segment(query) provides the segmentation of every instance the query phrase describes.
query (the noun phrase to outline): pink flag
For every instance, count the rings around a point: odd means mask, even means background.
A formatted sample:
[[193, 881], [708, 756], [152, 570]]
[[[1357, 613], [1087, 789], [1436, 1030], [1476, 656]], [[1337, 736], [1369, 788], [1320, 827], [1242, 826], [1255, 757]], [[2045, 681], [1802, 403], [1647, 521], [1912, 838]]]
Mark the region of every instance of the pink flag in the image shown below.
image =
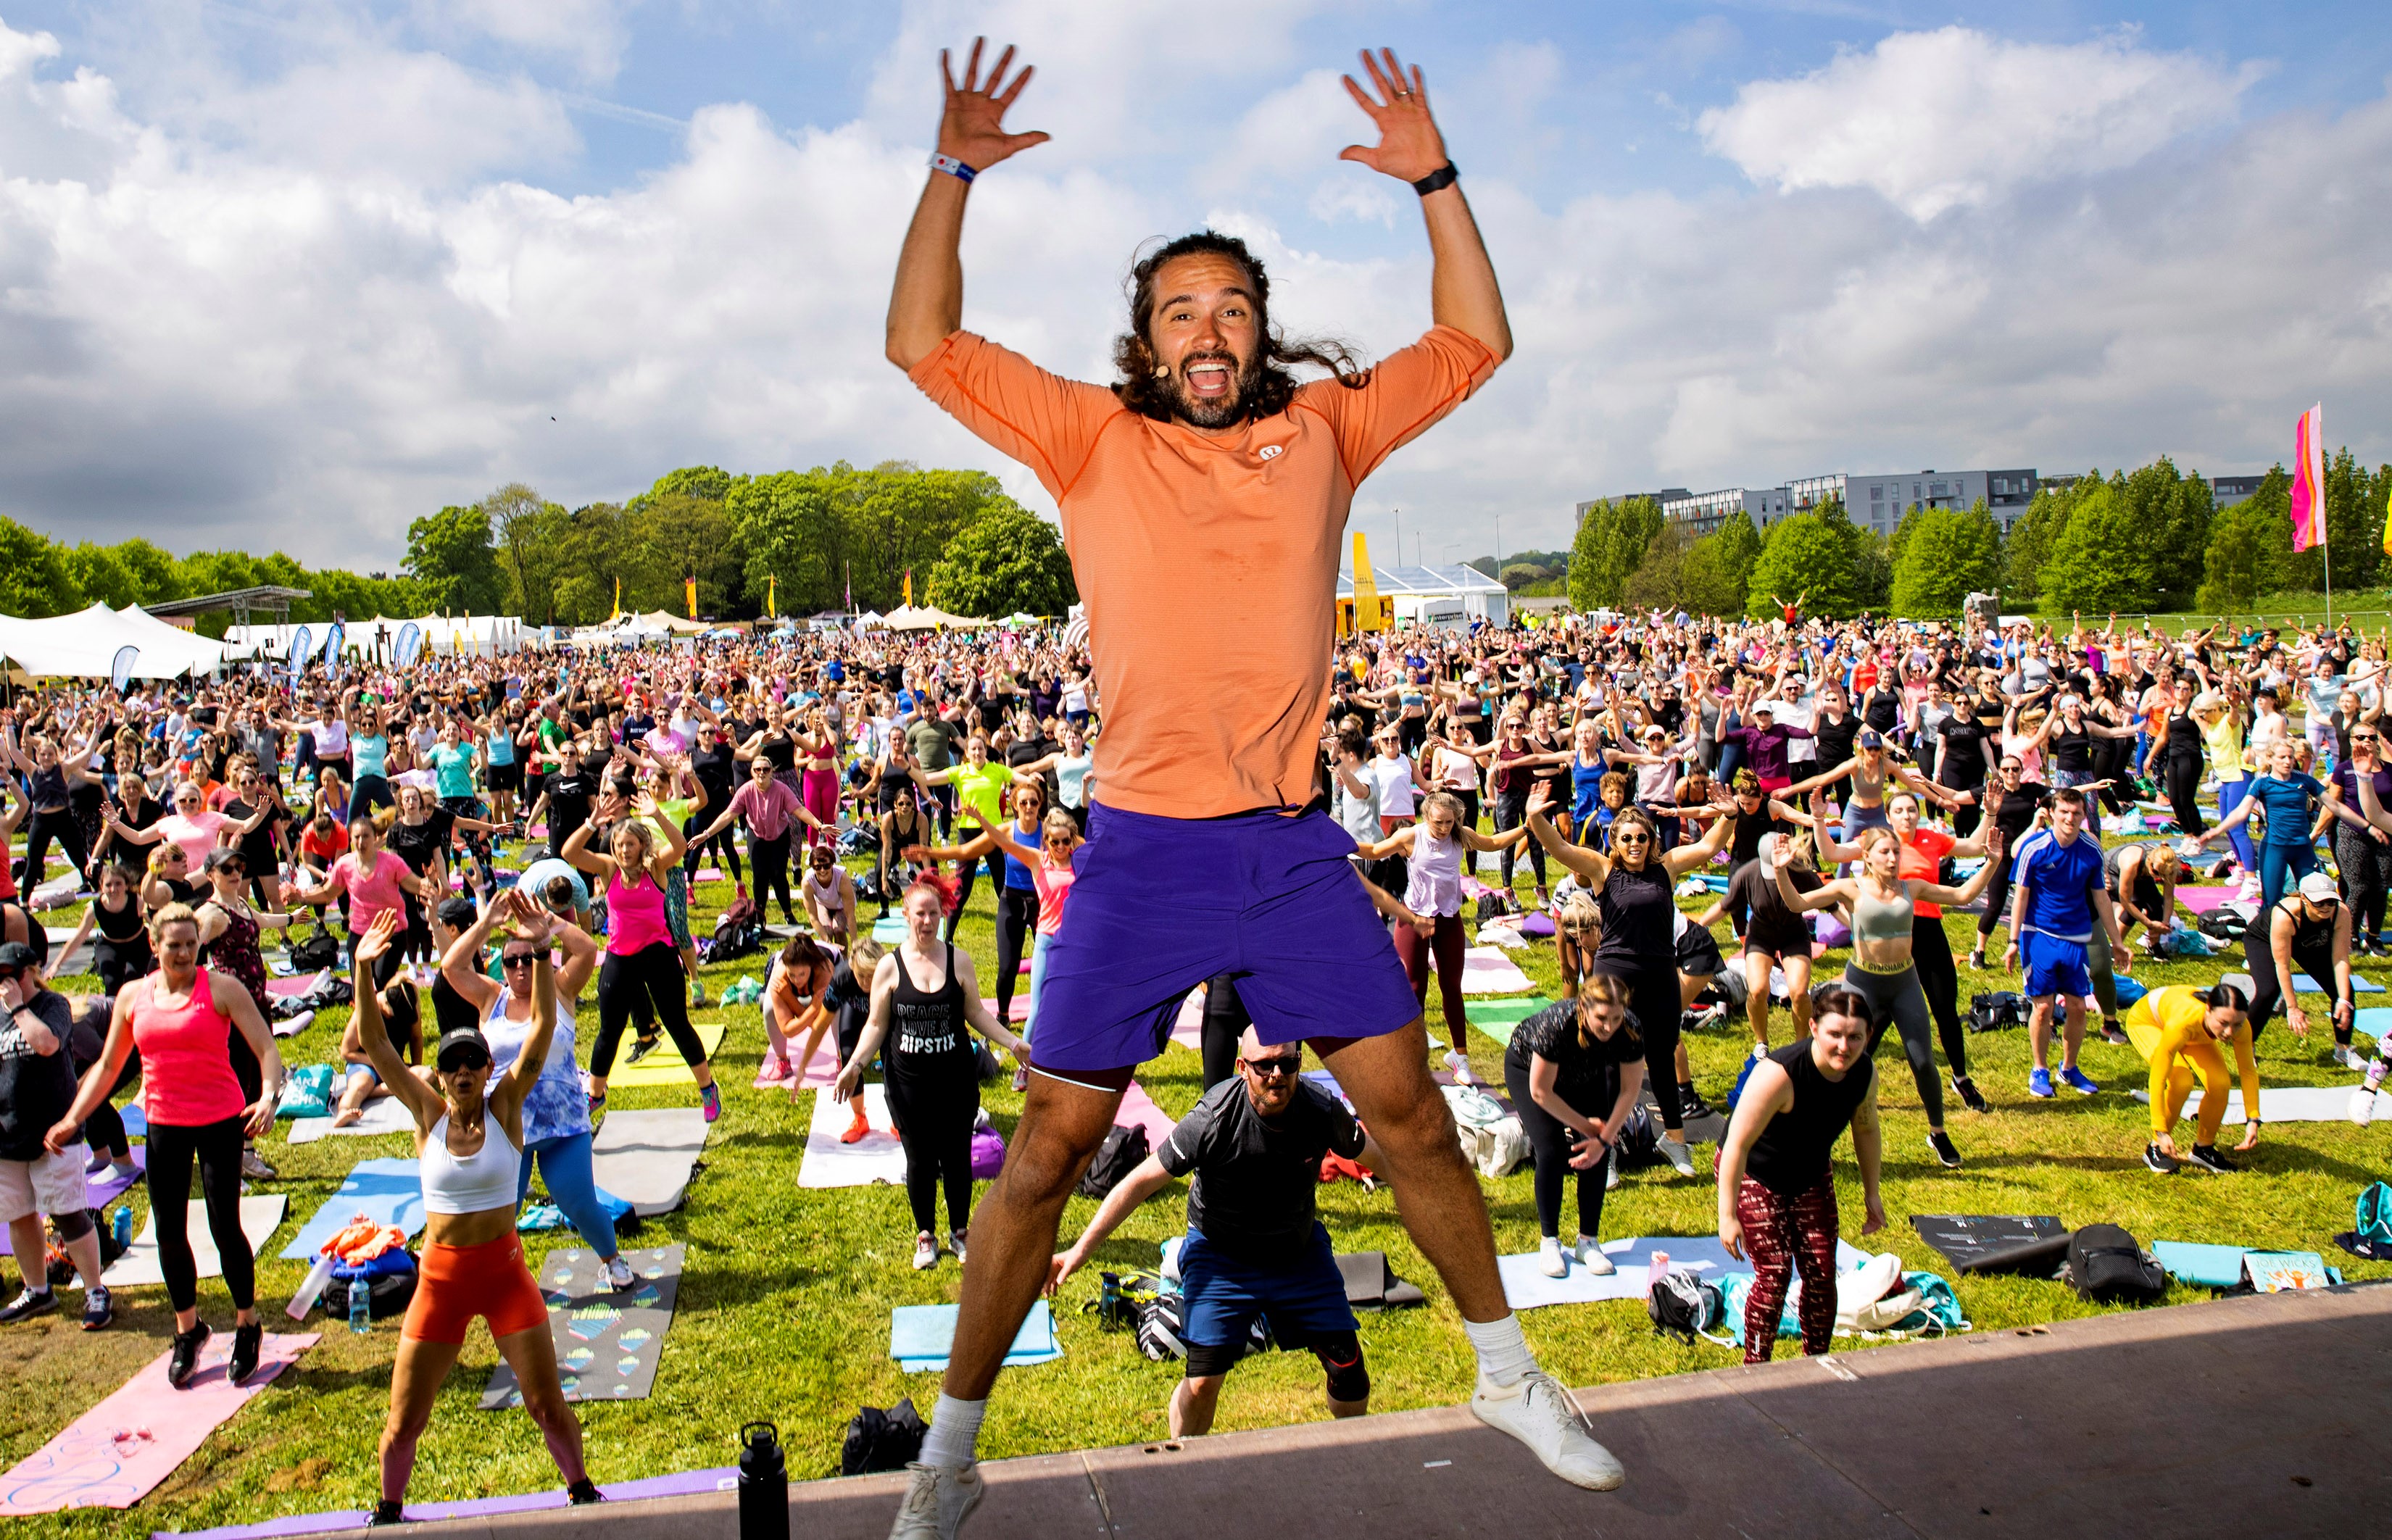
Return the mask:
[[2328, 543], [2323, 491], [2321, 403], [2300, 416], [2296, 427], [2295, 462], [2290, 500], [2294, 552]]

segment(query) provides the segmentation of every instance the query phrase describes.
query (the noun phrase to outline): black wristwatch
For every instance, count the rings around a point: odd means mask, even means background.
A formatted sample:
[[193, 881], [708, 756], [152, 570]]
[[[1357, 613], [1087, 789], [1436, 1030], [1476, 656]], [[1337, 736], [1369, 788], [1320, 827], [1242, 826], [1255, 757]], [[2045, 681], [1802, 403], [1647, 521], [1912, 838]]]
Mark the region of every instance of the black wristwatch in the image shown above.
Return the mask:
[[1417, 193], [1424, 197], [1452, 185], [1458, 178], [1458, 171], [1450, 161], [1445, 166], [1410, 184]]

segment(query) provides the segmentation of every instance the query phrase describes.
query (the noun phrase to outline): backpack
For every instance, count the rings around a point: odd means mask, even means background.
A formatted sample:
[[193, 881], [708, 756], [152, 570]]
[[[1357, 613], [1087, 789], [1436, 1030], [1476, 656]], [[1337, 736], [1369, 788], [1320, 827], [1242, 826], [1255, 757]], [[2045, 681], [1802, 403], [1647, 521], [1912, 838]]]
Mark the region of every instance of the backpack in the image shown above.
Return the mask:
[[341, 959], [340, 943], [321, 923], [314, 934], [304, 938], [294, 938], [288, 947], [290, 962], [295, 973], [306, 974], [338, 966]]
[[1170, 1291], [1163, 1278], [1153, 1274], [1136, 1274], [1124, 1276], [1110, 1272], [1099, 1272], [1100, 1288], [1098, 1298], [1083, 1305], [1083, 1314], [1095, 1314], [1103, 1330], [1138, 1329], [1144, 1305]]
[[2382, 1245], [2392, 1244], [2392, 1186], [2379, 1180], [2362, 1191], [2357, 1199], [2355, 1214], [2355, 1233], [2360, 1238]]
[[1511, 895], [1500, 889], [1489, 889], [1476, 899], [1476, 919], [1482, 925], [1493, 919], [1518, 913], [1518, 906]]
[[1185, 1357], [1185, 1346], [1180, 1335], [1184, 1327], [1182, 1298], [1176, 1294], [1161, 1294], [1137, 1306], [1136, 1341], [1142, 1353], [1151, 1361], [1164, 1362]]
[[708, 962], [720, 962], [757, 953], [763, 949], [765, 935], [762, 911], [752, 897], [741, 892], [718, 916], [713, 934], [707, 944], [706, 954]]
[[1143, 1125], [1115, 1126], [1110, 1132], [1073, 1191], [1079, 1196], [1101, 1200], [1148, 1158], [1150, 1152], [1147, 1132]]
[[2166, 1290], [2165, 1273], [2128, 1231], [2113, 1224], [2099, 1223], [2079, 1228], [2071, 1237], [2064, 1276], [2082, 1299], [2101, 1302], [2147, 1303], [2160, 1299]]
[[405, 1313], [416, 1291], [419, 1276], [414, 1257], [404, 1249], [396, 1249], [363, 1264], [336, 1266], [319, 1299], [329, 1318], [338, 1320], [348, 1314], [350, 1291], [356, 1286], [369, 1289], [368, 1308], [370, 1319], [380, 1320]]
[[2024, 997], [2013, 991], [1978, 992], [1972, 995], [1968, 1022], [1970, 1031], [1980, 1032], [2025, 1024], [2030, 1013]]
[[1618, 1130], [1614, 1147], [1620, 1169], [1624, 1171], [1659, 1162], [1658, 1148], [1658, 1133], [1649, 1108], [1640, 1101], [1631, 1110]]
[[879, 840], [876, 829], [869, 824], [857, 823], [841, 832], [838, 837], [838, 853], [843, 857], [853, 857], [878, 853]]
[[1675, 1336], [1691, 1344], [1697, 1336], [1709, 1337], [1724, 1321], [1725, 1306], [1722, 1289], [1683, 1268], [1673, 1268], [1654, 1283], [1647, 1297], [1648, 1313], [1657, 1335]]
[[847, 1476], [901, 1469], [917, 1458], [928, 1430], [909, 1397], [885, 1411], [875, 1406], [861, 1406], [848, 1427], [842, 1445], [841, 1474]]
[[1498, 1178], [1509, 1175], [1531, 1158], [1531, 1150], [1519, 1118], [1504, 1111], [1502, 1104], [1486, 1091], [1475, 1086], [1440, 1086], [1456, 1124], [1458, 1138], [1465, 1159], [1482, 1175]]

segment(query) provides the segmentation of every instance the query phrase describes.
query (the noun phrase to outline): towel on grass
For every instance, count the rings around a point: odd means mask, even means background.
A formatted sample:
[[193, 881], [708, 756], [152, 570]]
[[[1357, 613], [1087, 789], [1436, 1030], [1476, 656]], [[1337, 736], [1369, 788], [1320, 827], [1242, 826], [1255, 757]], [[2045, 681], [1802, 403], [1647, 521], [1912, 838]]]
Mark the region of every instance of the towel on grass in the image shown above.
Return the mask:
[[592, 1145], [593, 1184], [599, 1190], [630, 1203], [638, 1215], [648, 1218], [672, 1211], [682, 1205], [710, 1130], [699, 1107], [679, 1107], [613, 1111], [605, 1115]]
[[1461, 991], [1465, 995], [1502, 995], [1527, 993], [1535, 988], [1533, 981], [1502, 949], [1495, 947], [1473, 947], [1465, 950]]
[[[947, 1366], [959, 1308], [953, 1304], [896, 1307], [891, 1313], [890, 1352], [904, 1373], [941, 1372]], [[1048, 1301], [1038, 1300], [1024, 1321], [1004, 1360], [1005, 1367], [1017, 1367], [1050, 1362], [1062, 1355]]]
[[873, 1081], [860, 1089], [871, 1131], [856, 1144], [841, 1144], [840, 1137], [852, 1124], [852, 1104], [835, 1103], [828, 1090], [814, 1092], [815, 1104], [798, 1178], [799, 1186], [821, 1188], [903, 1183], [907, 1170], [904, 1152], [893, 1131], [883, 1085]]
[[[2354, 1086], [2283, 1087], [2262, 1087], [2261, 1122], [2339, 1121], [2346, 1118]], [[2240, 1089], [2230, 1089], [2224, 1120], [2228, 1124], [2246, 1122]], [[2392, 1092], [2378, 1091], [2372, 1114], [2377, 1119], [2392, 1119]], [[2188, 1100], [2181, 1115], [2189, 1120], [2197, 1118], [2205, 1091], [2196, 1088]], [[2132, 1093], [2136, 1100], [2148, 1104], [2148, 1092], [2139, 1088]]]

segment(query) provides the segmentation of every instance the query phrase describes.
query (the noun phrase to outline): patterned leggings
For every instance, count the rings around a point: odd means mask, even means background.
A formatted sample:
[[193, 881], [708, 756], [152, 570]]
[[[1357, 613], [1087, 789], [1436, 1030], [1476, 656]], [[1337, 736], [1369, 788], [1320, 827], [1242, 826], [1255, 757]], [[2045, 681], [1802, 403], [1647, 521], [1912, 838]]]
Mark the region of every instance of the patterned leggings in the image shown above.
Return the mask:
[[1737, 1210], [1746, 1250], [1756, 1271], [1746, 1309], [1746, 1364], [1759, 1364], [1770, 1360], [1791, 1276], [1799, 1271], [1803, 1283], [1799, 1310], [1804, 1353], [1820, 1356], [1829, 1352], [1836, 1314], [1836, 1252], [1840, 1215], [1831, 1175], [1823, 1175], [1814, 1186], [1792, 1197], [1778, 1195], [1747, 1175], [1738, 1189]]

